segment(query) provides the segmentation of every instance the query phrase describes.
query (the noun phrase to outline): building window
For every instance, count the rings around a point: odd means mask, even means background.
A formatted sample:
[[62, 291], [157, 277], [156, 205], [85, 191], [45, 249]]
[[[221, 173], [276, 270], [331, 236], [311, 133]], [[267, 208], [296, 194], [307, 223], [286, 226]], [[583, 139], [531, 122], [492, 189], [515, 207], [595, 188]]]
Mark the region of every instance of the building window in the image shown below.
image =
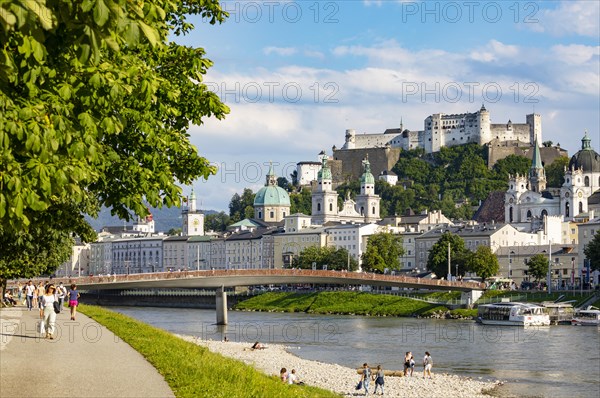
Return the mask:
[[270, 213], [270, 217], [271, 219], [274, 218], [274, 213], [272, 210]]
[[589, 186], [590, 181], [588, 176], [586, 176], [584, 180], [584, 183], [586, 187], [590, 187]]
[[332, 211], [333, 211], [333, 205], [331, 202], [329, 205], [329, 210]]
[[317, 211], [319, 211], [320, 213], [321, 209], [321, 204], [319, 203], [317, 203]]

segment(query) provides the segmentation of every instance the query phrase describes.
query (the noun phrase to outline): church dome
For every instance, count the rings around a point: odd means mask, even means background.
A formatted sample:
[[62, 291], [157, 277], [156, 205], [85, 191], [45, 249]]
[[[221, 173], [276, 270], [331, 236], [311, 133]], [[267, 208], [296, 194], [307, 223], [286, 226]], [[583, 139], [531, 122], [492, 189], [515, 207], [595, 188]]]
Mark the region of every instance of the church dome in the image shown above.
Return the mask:
[[570, 169], [574, 168], [577, 169], [582, 168], [584, 173], [595, 172], [600, 172], [600, 154], [594, 151], [591, 145], [591, 139], [588, 137], [587, 132], [582, 140], [582, 149], [572, 156], [569, 163], [568, 168]]
[[261, 188], [257, 193], [254, 200], [254, 206], [290, 206], [290, 199], [288, 194], [285, 190], [278, 186], [269, 185]]

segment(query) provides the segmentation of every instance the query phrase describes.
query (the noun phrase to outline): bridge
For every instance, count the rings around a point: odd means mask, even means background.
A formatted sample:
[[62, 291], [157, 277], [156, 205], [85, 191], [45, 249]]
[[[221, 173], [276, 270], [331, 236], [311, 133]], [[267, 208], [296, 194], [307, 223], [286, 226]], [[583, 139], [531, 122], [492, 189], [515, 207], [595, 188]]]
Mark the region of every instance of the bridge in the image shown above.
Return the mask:
[[262, 285], [301, 284], [367, 285], [375, 286], [438, 290], [460, 291], [474, 302], [478, 297], [473, 297], [485, 289], [485, 285], [481, 283], [418, 278], [405, 276], [356, 272], [289, 269], [260, 269], [258, 270], [222, 270], [182, 271], [121, 275], [78, 277], [69, 279], [69, 283], [77, 283], [78, 289], [95, 291], [102, 290], [165, 288], [216, 288], [217, 318], [217, 324], [227, 324], [227, 299], [224, 288], [228, 287]]

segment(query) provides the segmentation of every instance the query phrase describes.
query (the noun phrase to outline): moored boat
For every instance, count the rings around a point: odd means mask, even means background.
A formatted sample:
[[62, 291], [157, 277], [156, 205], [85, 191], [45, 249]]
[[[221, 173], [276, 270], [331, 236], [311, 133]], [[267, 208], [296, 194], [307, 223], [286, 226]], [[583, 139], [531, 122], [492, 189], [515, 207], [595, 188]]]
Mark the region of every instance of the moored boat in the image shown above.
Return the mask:
[[486, 304], [478, 306], [478, 314], [477, 321], [485, 325], [521, 326], [546, 326], [550, 325], [550, 318], [543, 306], [529, 303], [511, 302], [498, 302], [500, 303]]
[[581, 309], [576, 312], [572, 320], [571, 319], [571, 324], [575, 325], [584, 326], [600, 326], [600, 310], [594, 307], [589, 307], [586, 309]]
[[546, 308], [546, 312], [549, 316], [551, 324], [555, 325], [560, 324], [570, 324], [574, 316], [575, 311], [571, 303], [559, 302], [542, 302], [541, 305]]

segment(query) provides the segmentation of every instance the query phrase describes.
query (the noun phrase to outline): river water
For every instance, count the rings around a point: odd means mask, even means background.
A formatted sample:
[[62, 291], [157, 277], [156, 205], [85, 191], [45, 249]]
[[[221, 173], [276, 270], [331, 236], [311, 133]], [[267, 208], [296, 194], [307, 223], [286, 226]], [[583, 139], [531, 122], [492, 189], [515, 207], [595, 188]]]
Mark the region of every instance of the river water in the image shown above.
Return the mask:
[[219, 340], [226, 334], [230, 341], [240, 341], [284, 344], [290, 347], [291, 352], [303, 358], [357, 368], [365, 362], [374, 365], [381, 364], [384, 369], [401, 369], [405, 350], [413, 352], [417, 364], [415, 372], [423, 369], [420, 365], [425, 351], [430, 352], [434, 362], [434, 372], [449, 373], [477, 378], [502, 380], [507, 382], [497, 391], [500, 396], [533, 397], [600, 397], [600, 328], [592, 327], [559, 326], [532, 328], [485, 326], [469, 321], [405, 318], [313, 315], [299, 313], [229, 312], [229, 326], [215, 326], [215, 312], [210, 310], [130, 307], [112, 307], [112, 309], [173, 333], [197, 336], [203, 339]]

